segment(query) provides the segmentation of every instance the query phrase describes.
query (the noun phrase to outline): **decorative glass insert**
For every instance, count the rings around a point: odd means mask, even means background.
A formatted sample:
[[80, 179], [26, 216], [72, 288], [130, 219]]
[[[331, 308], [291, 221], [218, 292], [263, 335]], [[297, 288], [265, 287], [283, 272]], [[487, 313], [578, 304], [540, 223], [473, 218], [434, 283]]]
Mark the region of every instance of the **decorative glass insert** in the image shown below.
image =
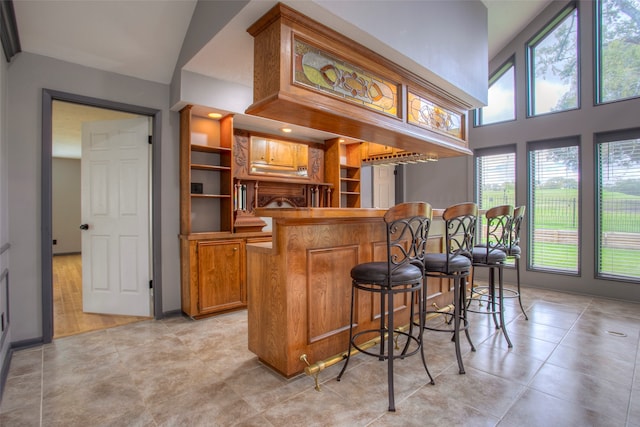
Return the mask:
[[601, 103], [636, 97], [640, 96], [640, 0], [598, 0], [596, 4], [597, 58], [597, 102]]
[[548, 113], [575, 109], [579, 107], [578, 15], [576, 7], [572, 4], [547, 25], [542, 31], [527, 44], [528, 72], [528, 88], [529, 104], [528, 115], [533, 116]]
[[596, 276], [606, 278], [636, 281], [640, 280], [640, 222], [640, 129], [632, 132], [620, 132], [596, 136], [596, 179], [596, 199], [597, 248], [596, 255], [597, 259]]
[[569, 274], [579, 274], [580, 222], [579, 210], [580, 200], [579, 148], [574, 139], [554, 143], [553, 141], [536, 143], [529, 147], [529, 203], [530, 209], [528, 233], [529, 249], [528, 253], [529, 267], [535, 270], [552, 271]]
[[318, 91], [329, 94], [391, 116], [398, 117], [398, 91], [399, 85], [333, 56], [296, 38], [294, 42], [295, 47], [294, 62], [294, 82]]
[[408, 113], [407, 118], [408, 123], [432, 130], [440, 132], [459, 139], [464, 139], [462, 124], [463, 118], [462, 114], [457, 113], [442, 107], [423, 97], [421, 97], [409, 91], [407, 95], [407, 109]]
[[488, 106], [476, 110], [476, 126], [479, 126], [516, 119], [515, 96], [516, 96], [515, 85], [515, 70], [514, 59], [512, 58], [503, 65], [489, 80], [488, 99]]

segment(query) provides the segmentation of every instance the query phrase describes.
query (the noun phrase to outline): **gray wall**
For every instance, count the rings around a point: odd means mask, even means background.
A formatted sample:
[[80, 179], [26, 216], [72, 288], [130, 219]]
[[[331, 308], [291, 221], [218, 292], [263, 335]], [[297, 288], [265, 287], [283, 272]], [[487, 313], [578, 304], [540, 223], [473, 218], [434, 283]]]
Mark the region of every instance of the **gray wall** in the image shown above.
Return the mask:
[[[9, 229], [8, 174], [8, 108], [7, 89], [8, 91], [7, 64], [3, 57], [0, 60], [0, 274], [9, 268], [9, 256], [11, 249], [6, 249], [6, 245], [10, 243]], [[3, 369], [8, 368], [6, 365], [10, 344], [12, 342], [11, 325], [7, 325], [4, 331], [0, 331], [0, 396], [2, 392], [2, 377]], [[8, 303], [6, 297], [7, 293], [8, 279], [6, 277], [0, 281], [0, 313], [7, 313]], [[9, 319], [12, 323], [14, 319]]]
[[[595, 219], [595, 188], [594, 133], [636, 127], [640, 126], [640, 99], [627, 100], [594, 107], [593, 84], [593, 1], [579, 1], [581, 63], [581, 105], [579, 110], [552, 114], [526, 119], [525, 78], [525, 43], [565, 6], [567, 2], [554, 2], [490, 62], [490, 71], [495, 70], [515, 53], [517, 94], [517, 121], [469, 129], [470, 145], [472, 149], [512, 144], [517, 145], [517, 177], [516, 192], [517, 204], [527, 204], [527, 178], [526, 143], [531, 141], [578, 135], [581, 141], [581, 219], [582, 223], [580, 256], [582, 269], [580, 277], [527, 271], [523, 271], [522, 282], [531, 286], [550, 288], [571, 292], [599, 295], [622, 299], [640, 301], [640, 287], [636, 284], [596, 279], [594, 270], [596, 230]], [[446, 163], [445, 169], [456, 169], [461, 175], [451, 188], [445, 180], [441, 188], [450, 188], [462, 199], [465, 195], [464, 189], [466, 180], [466, 197], [471, 201], [473, 196], [473, 159], [462, 160]], [[425, 169], [408, 181], [407, 186], [414, 191], [424, 191], [415, 184], [431, 186], [430, 182], [440, 181], [446, 172], [440, 169], [429, 170], [430, 165], [426, 165]], [[513, 280], [514, 276], [509, 272], [507, 279]], [[526, 246], [526, 226], [523, 241]]]
[[180, 304], [178, 232], [179, 234], [179, 195], [178, 146], [179, 114], [168, 112], [170, 86], [80, 66], [46, 57], [22, 52], [17, 55], [8, 68], [8, 103], [12, 106], [8, 113], [8, 146], [7, 155], [11, 160], [8, 166], [8, 198], [9, 214], [9, 240], [11, 244], [11, 291], [12, 341], [20, 341], [42, 337], [41, 265], [40, 252], [41, 232], [40, 204], [41, 98], [43, 88], [162, 110], [162, 144], [153, 148], [160, 149], [162, 154], [162, 237], [163, 311], [179, 310]]
[[81, 221], [81, 163], [80, 159], [53, 158], [52, 165], [52, 221], [53, 239], [57, 242], [53, 246], [53, 254], [81, 253], [81, 232], [79, 228]]

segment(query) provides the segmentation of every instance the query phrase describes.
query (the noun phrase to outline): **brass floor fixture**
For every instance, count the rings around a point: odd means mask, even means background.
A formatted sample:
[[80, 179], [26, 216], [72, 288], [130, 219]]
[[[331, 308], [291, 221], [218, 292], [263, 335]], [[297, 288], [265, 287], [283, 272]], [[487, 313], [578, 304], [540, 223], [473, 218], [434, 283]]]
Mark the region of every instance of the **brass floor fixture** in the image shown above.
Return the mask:
[[[315, 384], [314, 388], [318, 391], [321, 391], [319, 383], [319, 376], [322, 371], [332, 366], [345, 360], [348, 355], [346, 351], [314, 363], [310, 363], [306, 354], [302, 354], [299, 359], [307, 364], [307, 366], [303, 371], [306, 375], [314, 378]], [[430, 320], [439, 317], [448, 312], [452, 312], [454, 308], [453, 304], [450, 304], [441, 308], [434, 304], [433, 305], [438, 313], [431, 313], [427, 315], [425, 320]], [[379, 344], [380, 340], [380, 336], [377, 336], [358, 346], [365, 350], [366, 350]], [[399, 332], [406, 332], [409, 328], [408, 324], [394, 329]], [[350, 351], [352, 356], [360, 352], [354, 348]]]

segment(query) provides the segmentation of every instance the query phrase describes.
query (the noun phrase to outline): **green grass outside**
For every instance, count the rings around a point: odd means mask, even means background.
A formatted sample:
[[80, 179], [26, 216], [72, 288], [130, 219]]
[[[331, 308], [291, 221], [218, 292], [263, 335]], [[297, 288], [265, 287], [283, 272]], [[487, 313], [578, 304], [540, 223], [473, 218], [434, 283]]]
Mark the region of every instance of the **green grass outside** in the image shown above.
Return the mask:
[[[556, 269], [571, 272], [577, 271], [578, 255], [578, 249], [576, 245], [572, 245], [555, 243], [535, 243], [533, 248], [536, 258], [534, 267], [543, 268]], [[637, 261], [640, 257], [640, 250], [611, 248], [603, 248], [602, 253], [602, 264], [601, 273], [610, 274], [632, 278], [640, 279], [640, 265]], [[582, 260], [583, 266], [592, 264], [591, 260]], [[588, 273], [583, 271], [583, 274]]]

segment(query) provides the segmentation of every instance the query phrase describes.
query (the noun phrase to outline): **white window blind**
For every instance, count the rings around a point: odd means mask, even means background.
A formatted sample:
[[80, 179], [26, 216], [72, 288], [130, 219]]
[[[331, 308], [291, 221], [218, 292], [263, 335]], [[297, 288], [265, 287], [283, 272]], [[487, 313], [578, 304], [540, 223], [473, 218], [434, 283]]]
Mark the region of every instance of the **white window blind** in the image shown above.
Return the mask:
[[636, 280], [640, 279], [640, 245], [640, 139], [626, 139], [597, 143], [597, 154], [598, 169], [597, 178], [597, 218], [598, 234], [596, 275], [600, 277]]
[[[476, 152], [475, 182], [476, 184], [476, 199], [479, 209], [486, 210], [499, 205], [515, 205], [516, 165], [515, 147], [510, 146], [505, 148], [500, 149], [500, 151], [508, 150], [508, 152], [497, 152], [490, 149], [485, 152], [484, 156], [482, 150]], [[484, 242], [486, 235], [486, 222], [484, 215], [480, 215], [480, 220], [477, 225], [476, 242]]]
[[491, 155], [481, 155], [476, 157], [476, 180], [477, 202], [480, 209], [488, 209], [495, 206], [507, 204], [515, 205], [515, 152]]
[[577, 145], [548, 147], [555, 144], [542, 144], [542, 147], [529, 150], [530, 205], [529, 214], [529, 264], [531, 269], [550, 270], [571, 274], [579, 272], [579, 249], [580, 245], [579, 218], [580, 195], [579, 190], [579, 149]]

